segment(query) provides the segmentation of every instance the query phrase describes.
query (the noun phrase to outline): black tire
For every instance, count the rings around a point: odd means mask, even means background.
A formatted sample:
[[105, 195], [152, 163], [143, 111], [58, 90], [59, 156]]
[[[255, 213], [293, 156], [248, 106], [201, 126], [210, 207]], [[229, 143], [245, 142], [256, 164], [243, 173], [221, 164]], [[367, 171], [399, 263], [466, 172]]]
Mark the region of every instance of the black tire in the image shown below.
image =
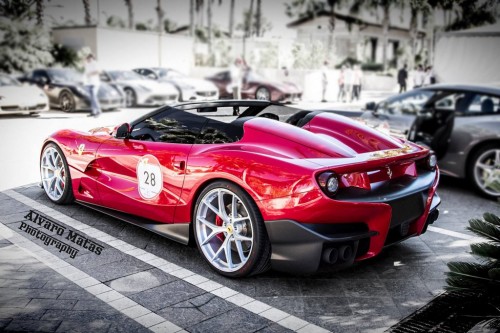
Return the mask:
[[[221, 275], [234, 278], [255, 275], [267, 271], [270, 267], [271, 245], [269, 241], [262, 216], [257, 206], [251, 197], [242, 189], [238, 186], [228, 181], [218, 181], [208, 185], [200, 194], [197, 199], [193, 214], [193, 233], [198, 249], [211, 268]], [[202, 201], [206, 196], [218, 190], [224, 191], [225, 195], [235, 194], [240, 201], [241, 205], [236, 209], [241, 210], [241, 206], [249, 214], [243, 216], [251, 221], [244, 224], [251, 223], [251, 237], [253, 240], [246, 262], [240, 261], [241, 267], [233, 271], [227, 271], [219, 269], [208, 257], [202, 248], [200, 236], [202, 232], [199, 228], [197, 220], [198, 213], [203, 210]], [[229, 240], [231, 251], [235, 258], [238, 253], [235, 240], [233, 246]], [[235, 221], [234, 230], [229, 234], [224, 233], [224, 238], [237, 234], [238, 230]], [[225, 243], [220, 239], [215, 239], [220, 236], [213, 236], [214, 241]], [[203, 246], [209, 246], [212, 241]], [[225, 208], [232, 210], [227, 205]], [[240, 242], [240, 248], [242, 248], [242, 242]], [[244, 228], [245, 232], [248, 229]]]
[[[266, 100], [270, 101], [271, 99], [271, 95], [270, 90], [264, 87], [259, 87], [256, 91], [255, 98], [258, 100]], [[267, 96], [267, 98], [262, 97], [264, 96]]]
[[130, 88], [126, 88], [124, 89], [125, 95], [125, 106], [128, 107], [133, 107], [137, 106], [137, 100], [136, 93]]
[[59, 94], [59, 106], [62, 111], [67, 112], [73, 112], [76, 110], [76, 106], [75, 99], [73, 95], [73, 94], [66, 90], [65, 90]]
[[494, 188], [482, 186], [480, 177], [482, 177], [481, 173], [480, 168], [477, 167], [478, 162], [481, 161], [485, 164], [491, 166], [492, 173], [496, 170], [500, 169], [500, 162], [496, 159], [495, 154], [500, 151], [500, 144], [490, 144], [485, 146], [474, 152], [471, 156], [467, 169], [467, 177], [471, 184], [474, 188], [476, 192], [487, 198], [500, 198], [500, 180], [496, 180], [496, 187], [494, 184]]
[[[57, 204], [66, 204], [71, 203], [75, 200], [73, 192], [70, 173], [68, 164], [66, 159], [62, 151], [56, 144], [52, 143], [48, 143], [44, 148], [40, 157], [40, 171], [42, 187], [51, 201]], [[51, 150], [55, 150], [60, 155], [60, 161], [57, 160], [51, 163], [59, 167], [62, 172], [58, 171], [57, 172], [53, 171], [54, 177], [58, 177], [55, 175], [62, 175], [60, 178], [64, 181], [64, 185], [62, 191], [60, 195], [58, 193], [55, 198], [54, 193], [50, 193], [51, 191], [50, 187], [54, 187], [49, 183], [44, 181], [44, 177], [52, 172], [48, 171], [44, 167], [47, 163], [51, 164], [50, 161], [46, 160]], [[54, 181], [57, 182], [57, 179]]]

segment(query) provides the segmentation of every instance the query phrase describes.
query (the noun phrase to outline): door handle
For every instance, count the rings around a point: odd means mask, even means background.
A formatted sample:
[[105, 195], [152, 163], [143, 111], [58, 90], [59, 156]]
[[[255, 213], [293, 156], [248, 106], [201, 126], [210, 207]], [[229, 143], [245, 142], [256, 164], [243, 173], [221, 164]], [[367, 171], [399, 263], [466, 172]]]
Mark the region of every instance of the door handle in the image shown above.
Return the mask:
[[179, 170], [184, 171], [186, 167], [186, 162], [184, 161], [174, 161], [173, 164], [174, 169], [175, 169]]

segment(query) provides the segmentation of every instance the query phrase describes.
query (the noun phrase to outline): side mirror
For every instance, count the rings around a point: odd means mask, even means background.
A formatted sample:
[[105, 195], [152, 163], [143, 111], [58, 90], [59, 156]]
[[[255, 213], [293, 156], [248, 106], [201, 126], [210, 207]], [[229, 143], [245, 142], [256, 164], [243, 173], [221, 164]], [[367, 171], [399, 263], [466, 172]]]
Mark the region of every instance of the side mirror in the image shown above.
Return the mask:
[[374, 111], [376, 107], [376, 103], [374, 102], [370, 102], [366, 103], [365, 109], [368, 111]]
[[151, 73], [147, 75], [147, 78], [154, 80], [158, 79], [157, 78], [155, 74]]
[[125, 139], [130, 137], [131, 130], [131, 126], [127, 123], [123, 123], [125, 124], [120, 125], [116, 130], [115, 138], [120, 139]]

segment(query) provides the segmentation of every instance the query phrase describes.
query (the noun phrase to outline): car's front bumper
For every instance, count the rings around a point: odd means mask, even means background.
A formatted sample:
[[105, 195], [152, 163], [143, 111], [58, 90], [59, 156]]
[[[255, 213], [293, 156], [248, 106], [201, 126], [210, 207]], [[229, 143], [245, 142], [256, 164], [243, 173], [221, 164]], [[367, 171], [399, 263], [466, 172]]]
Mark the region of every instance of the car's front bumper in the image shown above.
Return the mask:
[[[414, 179], [408, 179], [404, 186], [397, 182], [387, 184], [362, 195], [350, 194], [339, 195], [333, 206], [331, 199], [317, 200], [308, 208], [310, 212], [301, 212], [297, 219], [308, 214], [314, 217], [314, 221], [307, 223], [300, 223], [295, 219], [266, 220], [265, 224], [272, 248], [271, 264], [275, 270], [297, 273], [310, 273], [317, 270], [321, 261], [331, 264], [345, 266], [357, 261], [373, 257], [380, 253], [384, 247], [421, 234], [426, 231], [428, 225], [434, 222], [438, 216], [438, 207], [441, 201], [435, 190], [439, 179], [438, 173], [435, 171], [426, 173]], [[332, 250], [335, 255], [334, 260], [330, 260]], [[347, 249], [353, 255], [347, 255]], [[327, 205], [329, 200], [331, 209]]]
[[137, 95], [137, 103], [138, 105], [149, 106], [159, 106], [167, 104], [173, 104], [178, 102], [178, 94], [151, 93], [142, 93]]
[[43, 102], [39, 103], [30, 105], [6, 105], [0, 106], [0, 114], [29, 114], [36, 113], [45, 112], [49, 110], [49, 106], [47, 102]]

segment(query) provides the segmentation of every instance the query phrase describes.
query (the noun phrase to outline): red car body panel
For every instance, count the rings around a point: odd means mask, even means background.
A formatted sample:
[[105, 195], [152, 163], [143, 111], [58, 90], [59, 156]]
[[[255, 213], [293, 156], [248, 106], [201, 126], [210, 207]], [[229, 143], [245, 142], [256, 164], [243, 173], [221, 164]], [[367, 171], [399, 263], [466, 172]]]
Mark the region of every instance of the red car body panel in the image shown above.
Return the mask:
[[[381, 197], [374, 202], [361, 199], [380, 183], [403, 179], [410, 185], [416, 183], [420, 177], [417, 165], [430, 154], [428, 150], [414, 144], [386, 136], [347, 118], [322, 112], [301, 128], [269, 119], [261, 118], [250, 119], [243, 124], [244, 135], [238, 142], [219, 144], [182, 144], [121, 139], [114, 138], [106, 129], [87, 133], [62, 130], [49, 137], [46, 142], [54, 142], [60, 146], [70, 166], [74, 196], [77, 200], [161, 223], [176, 223], [189, 224], [192, 220], [193, 208], [198, 195], [207, 183], [220, 179], [228, 180], [240, 186], [252, 197], [266, 222], [292, 220], [300, 224], [322, 225], [363, 223], [373, 235], [365, 252], [355, 260], [360, 260], [376, 256], [386, 244], [393, 208]], [[153, 199], [142, 199], [138, 188], [137, 169], [140, 158], [146, 155], [154, 155], [160, 163], [163, 182], [161, 193]], [[439, 178], [437, 169], [426, 174], [428, 185], [422, 214], [409, 225], [409, 235], [420, 235], [426, 227]], [[325, 195], [315, 178], [324, 171], [334, 171], [340, 178], [340, 191], [361, 191], [359, 196], [332, 198]]]

